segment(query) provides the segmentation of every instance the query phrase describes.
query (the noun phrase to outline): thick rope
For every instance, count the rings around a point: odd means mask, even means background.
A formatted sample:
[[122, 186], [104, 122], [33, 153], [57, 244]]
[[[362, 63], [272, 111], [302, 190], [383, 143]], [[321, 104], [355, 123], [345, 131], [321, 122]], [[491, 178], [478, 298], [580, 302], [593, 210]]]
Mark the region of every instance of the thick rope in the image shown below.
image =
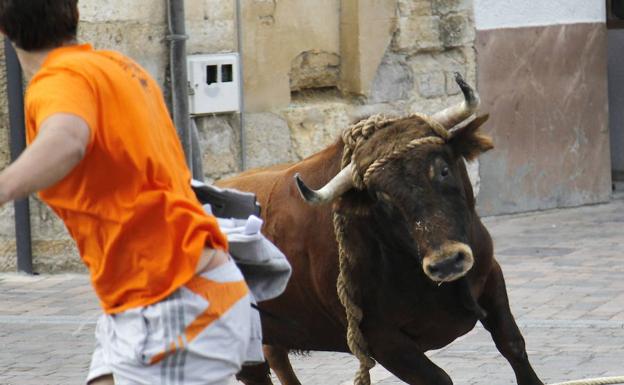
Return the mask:
[[620, 384], [624, 384], [624, 376], [619, 376], [617, 377], [608, 377], [588, 379], [556, 383], [550, 385], [605, 385]]
[[[357, 296], [357, 287], [351, 276], [357, 261], [345, 245], [346, 219], [342, 214], [334, 213], [333, 220], [339, 255], [339, 275], [337, 283], [338, 296], [345, 310], [347, 321], [347, 343], [351, 352], [360, 360], [360, 366], [354, 381], [354, 385], [370, 385], [370, 369], [375, 366], [375, 361], [371, 358], [367, 343], [360, 328], [363, 315]], [[364, 189], [370, 177], [375, 171], [383, 168], [386, 163], [398, 157], [403, 153], [417, 146], [427, 144], [443, 144], [449, 137], [448, 131], [436, 121], [425, 115], [413, 114], [428, 124], [438, 136], [414, 139], [403, 148], [395, 151], [386, 157], [376, 160], [362, 175], [354, 166], [353, 181], [357, 189]], [[369, 138], [378, 130], [386, 127], [397, 120], [396, 118], [387, 118], [382, 115], [375, 115], [350, 127], [344, 131], [342, 137], [345, 144], [343, 154], [341, 168], [345, 167], [353, 161], [353, 152], [361, 143]]]
[[[363, 313], [356, 298], [357, 287], [350, 277], [356, 262], [353, 256], [345, 246], [345, 238], [346, 219], [342, 214], [334, 213], [333, 220], [339, 255], [339, 275], [337, 283], [338, 296], [345, 310], [347, 322], [347, 343], [351, 352], [360, 360], [360, 366], [354, 381], [354, 385], [370, 385], [370, 369], [376, 364], [370, 356], [367, 343], [360, 328], [363, 317]], [[374, 115], [345, 130], [342, 137], [345, 144], [343, 154], [341, 168], [346, 167], [352, 160], [353, 152], [360, 142], [367, 139], [379, 128], [385, 125], [389, 120], [381, 115]], [[353, 179], [356, 187], [363, 188], [363, 180], [354, 167]]]
[[437, 137], [426, 137], [413, 140], [405, 147], [401, 149], [395, 151], [389, 155], [383, 158], [377, 160], [372, 164], [368, 168], [365, 173], [363, 177], [363, 181], [365, 185], [368, 185], [371, 175], [375, 173], [377, 170], [382, 169], [386, 164], [392, 160], [400, 157], [406, 151], [422, 145], [429, 144], [444, 144], [445, 140], [441, 138]]
[[345, 309], [347, 321], [347, 341], [350, 351], [357, 357], [360, 362], [360, 367], [354, 381], [355, 385], [370, 385], [370, 376], [369, 371], [376, 363], [370, 356], [367, 343], [359, 327], [363, 317], [363, 313], [359, 305], [355, 299], [357, 290], [351, 278], [351, 273], [356, 262], [351, 253], [347, 252], [344, 241], [346, 218], [338, 213], [334, 213], [334, 225], [339, 251], [339, 267], [340, 271], [337, 284], [337, 289], [339, 298], [342, 304]]

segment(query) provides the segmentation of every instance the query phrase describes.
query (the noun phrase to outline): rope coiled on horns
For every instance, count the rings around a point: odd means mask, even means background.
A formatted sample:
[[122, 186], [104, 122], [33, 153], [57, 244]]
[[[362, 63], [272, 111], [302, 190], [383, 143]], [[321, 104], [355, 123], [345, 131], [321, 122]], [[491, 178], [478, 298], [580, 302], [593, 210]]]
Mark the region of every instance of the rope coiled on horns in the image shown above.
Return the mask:
[[[363, 318], [363, 314], [358, 296], [358, 290], [356, 284], [352, 278], [352, 274], [357, 263], [356, 257], [346, 247], [345, 239], [348, 220], [344, 215], [335, 211], [333, 215], [333, 222], [339, 255], [339, 274], [337, 282], [337, 290], [339, 299], [345, 310], [347, 322], [347, 343], [351, 352], [360, 360], [360, 366], [353, 385], [370, 385], [370, 370], [376, 363], [371, 357], [368, 346], [360, 327]], [[404, 152], [417, 146], [430, 143], [442, 144], [450, 137], [447, 130], [437, 122], [425, 115], [419, 114], [414, 114], [408, 117], [418, 117], [430, 126], [438, 136], [432, 136], [414, 139], [403, 148], [373, 162], [362, 175], [354, 166], [353, 181], [356, 188], [363, 190], [374, 172], [380, 169], [391, 160], [397, 158]], [[388, 118], [378, 114], [370, 117], [344, 130], [342, 136], [344, 147], [341, 168], [345, 168], [349, 164], [354, 161], [353, 154], [356, 148], [364, 141], [371, 137], [376, 131], [396, 122], [397, 118]]]

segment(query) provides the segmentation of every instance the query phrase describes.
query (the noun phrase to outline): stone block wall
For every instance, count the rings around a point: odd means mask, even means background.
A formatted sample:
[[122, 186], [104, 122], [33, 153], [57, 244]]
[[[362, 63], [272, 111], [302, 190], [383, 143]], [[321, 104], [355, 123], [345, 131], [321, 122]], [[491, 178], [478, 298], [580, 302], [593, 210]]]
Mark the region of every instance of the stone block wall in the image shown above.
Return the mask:
[[[460, 71], [473, 85], [476, 80], [472, 0], [393, 0], [375, 1], [323, 0], [324, 7], [305, 1], [243, 0], [243, 58], [247, 107], [244, 117], [244, 148], [241, 149], [240, 119], [237, 114], [196, 117], [206, 179], [215, 180], [240, 172], [243, 150], [249, 168], [300, 160], [330, 144], [353, 121], [374, 113], [403, 114], [414, 112], [432, 112], [462, 99], [452, 77], [453, 71]], [[80, 0], [81, 19], [80, 38], [93, 43], [96, 48], [118, 50], [134, 58], [156, 78], [168, 96], [168, 53], [165, 3], [151, 0], [110, 1]], [[230, 52], [237, 51], [236, 0], [186, 0], [188, 54]], [[75, 249], [63, 226], [45, 206], [34, 197], [31, 201], [35, 271], [41, 272], [84, 271]], [[0, 208], [0, 270], [15, 270], [15, 248], [12, 204]], [[6, 120], [6, 97], [0, 99], [0, 163], [8, 163], [8, 126]], [[343, 21], [340, 12], [351, 5], [369, 3], [380, 11], [360, 7], [358, 17]], [[345, 36], [360, 45], [354, 54], [340, 46]], [[3, 61], [0, 55], [0, 94], [5, 96]], [[363, 21], [372, 23], [369, 29], [345, 25]], [[380, 30], [383, 35], [373, 40], [365, 34]], [[357, 70], [357, 82], [343, 82]]]
[[[351, 73], [345, 73], [344, 62], [352, 59], [343, 48], [339, 48], [297, 51], [293, 47], [275, 46], [283, 50], [290, 50], [294, 70], [289, 73], [270, 73], [273, 78], [289, 76], [290, 95], [277, 88], [265, 88], [255, 80], [247, 80], [261, 75], [253, 71], [257, 63], [267, 59], [255, 48], [244, 51], [244, 63], [255, 63], [247, 67], [245, 79], [246, 95], [253, 94], [256, 89], [277, 95], [274, 99], [264, 100], [258, 113], [259, 105], [254, 102], [250, 112], [245, 114], [245, 136], [247, 144], [247, 168], [265, 166], [281, 162], [300, 160], [323, 148], [335, 140], [343, 129], [354, 120], [374, 113], [403, 114], [414, 112], [431, 112], [461, 100], [460, 92], [453, 79], [453, 73], [459, 71], [472, 84], [476, 84], [476, 70], [474, 44], [474, 25], [471, 0], [398, 0], [393, 3], [392, 24], [386, 31], [389, 35], [387, 44], [381, 48], [381, 59], [369, 84], [359, 87], [360, 92], [354, 92], [352, 87], [344, 85], [344, 81]], [[271, 9], [251, 15], [247, 9], [244, 35], [258, 45], [285, 43], [280, 37], [269, 32], [265, 19], [271, 13], [271, 25], [283, 22], [275, 18], [281, 15], [286, 18], [290, 13], [273, 9], [274, 1], [256, 1]], [[221, 178], [241, 170], [205, 165], [204, 169], [209, 180]], [[223, 117], [200, 118], [202, 135], [211, 131], [213, 124], [216, 131], [223, 130]], [[262, 144], [253, 137], [282, 138], [264, 151], [254, 148]], [[334, 34], [359, 32], [357, 28], [341, 29], [332, 18], [328, 29], [334, 28]], [[228, 164], [236, 164], [240, 154], [232, 154], [223, 161]], [[331, 47], [330, 43], [317, 36], [306, 38]], [[229, 131], [235, 132], [237, 121], [228, 119]], [[300, 35], [314, 34], [314, 30], [307, 31], [302, 24]], [[348, 68], [363, 68], [367, 63], [362, 63]], [[240, 140], [239, 136], [231, 135], [232, 140]], [[255, 18], [254, 24], [246, 21]], [[363, 62], [369, 56], [362, 55]], [[300, 69], [305, 61], [305, 70]]]

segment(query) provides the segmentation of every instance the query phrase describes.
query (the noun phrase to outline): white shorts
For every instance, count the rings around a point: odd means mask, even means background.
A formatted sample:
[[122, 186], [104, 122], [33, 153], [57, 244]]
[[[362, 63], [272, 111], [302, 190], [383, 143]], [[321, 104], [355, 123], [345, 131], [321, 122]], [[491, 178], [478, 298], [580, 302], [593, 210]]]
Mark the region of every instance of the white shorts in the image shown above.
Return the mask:
[[248, 351], [251, 329], [251, 316], [250, 295], [242, 275], [234, 262], [230, 261], [214, 269], [196, 276], [187, 284], [159, 303], [141, 308], [132, 309], [118, 314], [101, 316], [96, 326], [96, 348], [93, 355], [87, 382], [107, 374], [113, 374], [115, 385], [224, 385], [239, 371]]

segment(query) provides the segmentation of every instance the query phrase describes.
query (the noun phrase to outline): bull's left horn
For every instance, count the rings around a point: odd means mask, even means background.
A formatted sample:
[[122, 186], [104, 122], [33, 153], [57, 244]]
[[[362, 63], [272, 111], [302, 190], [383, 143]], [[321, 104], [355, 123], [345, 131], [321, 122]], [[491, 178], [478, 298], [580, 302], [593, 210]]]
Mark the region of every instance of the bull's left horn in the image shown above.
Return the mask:
[[455, 79], [461, 90], [464, 96], [464, 101], [456, 105], [447, 108], [434, 114], [432, 118], [438, 122], [447, 129], [450, 129], [472, 115], [477, 109], [480, 103], [480, 99], [478, 94], [471, 86], [466, 83], [460, 74], [456, 72], [455, 75]]
[[353, 181], [352, 177], [353, 167], [351, 163], [343, 169], [331, 180], [323, 187], [318, 190], [312, 190], [305, 184], [298, 173], [295, 176], [296, 185], [303, 199], [308, 203], [314, 205], [329, 203], [353, 187]]

